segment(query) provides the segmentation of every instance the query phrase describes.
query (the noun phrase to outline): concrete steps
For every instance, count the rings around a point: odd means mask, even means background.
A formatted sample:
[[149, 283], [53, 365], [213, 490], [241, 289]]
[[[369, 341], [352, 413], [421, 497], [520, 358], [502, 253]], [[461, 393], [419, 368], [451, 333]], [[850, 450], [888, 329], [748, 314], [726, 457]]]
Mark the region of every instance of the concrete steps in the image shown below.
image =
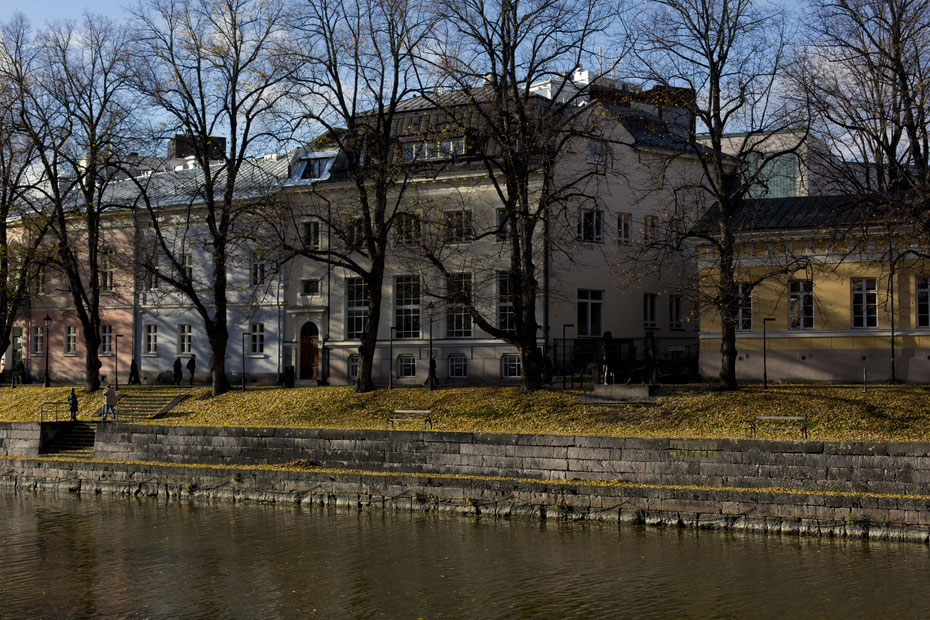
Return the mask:
[[120, 397], [117, 403], [117, 413], [120, 419], [127, 418], [131, 419], [140, 418], [159, 418], [179, 403], [188, 397], [188, 394], [175, 389], [127, 389], [120, 391]]
[[68, 427], [57, 435], [50, 443], [39, 452], [43, 455], [76, 458], [91, 458], [93, 454], [95, 437], [96, 423], [79, 421], [70, 423]]

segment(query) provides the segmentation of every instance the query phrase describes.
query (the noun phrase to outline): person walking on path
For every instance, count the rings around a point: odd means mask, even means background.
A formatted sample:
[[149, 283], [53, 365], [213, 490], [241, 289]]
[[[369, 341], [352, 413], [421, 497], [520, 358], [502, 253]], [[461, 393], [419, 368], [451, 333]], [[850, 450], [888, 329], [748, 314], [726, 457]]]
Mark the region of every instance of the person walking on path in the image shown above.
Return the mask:
[[138, 385], [141, 383], [139, 375], [138, 365], [134, 357], [131, 362], [128, 381], [129, 385]]
[[67, 400], [69, 408], [70, 416], [70, 421], [77, 421], [78, 402], [75, 390], [74, 388], [71, 388]]
[[104, 406], [104, 411], [102, 421], [106, 421], [108, 413], [112, 415], [115, 422], [116, 420], [115, 406], [117, 400], [115, 391], [112, 385], [108, 385], [104, 393], [104, 397], [105, 401]]
[[180, 357], [177, 357], [174, 363], [173, 368], [173, 377], [175, 385], [180, 385], [182, 378], [182, 363]]
[[187, 369], [190, 373], [190, 380], [189, 384], [193, 385], [194, 376], [196, 368], [196, 355], [192, 355], [188, 362], [186, 366]]

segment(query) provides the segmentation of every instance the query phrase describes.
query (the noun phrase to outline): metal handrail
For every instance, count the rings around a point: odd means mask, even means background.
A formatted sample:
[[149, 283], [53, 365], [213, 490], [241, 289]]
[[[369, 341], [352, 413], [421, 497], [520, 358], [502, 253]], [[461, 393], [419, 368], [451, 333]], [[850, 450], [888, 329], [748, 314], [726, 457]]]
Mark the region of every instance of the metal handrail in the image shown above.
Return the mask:
[[45, 402], [40, 405], [40, 423], [44, 422], [44, 419], [47, 406], [51, 406], [50, 408], [54, 410], [54, 414], [55, 416], [54, 421], [58, 422], [59, 411], [59, 407], [68, 405], [68, 401], [48, 401], [50, 402]]

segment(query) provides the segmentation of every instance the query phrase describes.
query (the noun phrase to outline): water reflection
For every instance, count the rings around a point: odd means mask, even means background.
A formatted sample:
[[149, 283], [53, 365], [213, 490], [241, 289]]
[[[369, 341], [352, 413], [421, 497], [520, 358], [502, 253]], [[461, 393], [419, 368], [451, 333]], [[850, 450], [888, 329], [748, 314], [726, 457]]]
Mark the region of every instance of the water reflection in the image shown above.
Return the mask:
[[930, 616], [928, 549], [920, 545], [839, 541], [610, 526], [499, 521], [375, 512], [351, 513], [293, 507], [196, 503], [0, 492], [0, 513], [7, 528], [0, 547], [0, 617], [250, 617], [319, 615], [325, 617], [619, 617], [925, 617]]

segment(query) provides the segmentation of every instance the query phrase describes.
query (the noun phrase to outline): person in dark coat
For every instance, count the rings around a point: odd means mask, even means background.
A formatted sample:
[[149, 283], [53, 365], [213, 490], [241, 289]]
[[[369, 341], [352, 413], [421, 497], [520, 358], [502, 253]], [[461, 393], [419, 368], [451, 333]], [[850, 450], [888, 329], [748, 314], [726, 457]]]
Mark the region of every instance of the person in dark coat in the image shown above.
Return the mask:
[[138, 366], [135, 358], [133, 358], [131, 362], [128, 383], [131, 385], [137, 385], [141, 383], [139, 373]]
[[175, 385], [180, 385], [182, 378], [182, 363], [179, 357], [175, 361], [173, 367], [173, 377]]
[[71, 421], [77, 421], [78, 403], [76, 393], [74, 388], [71, 388], [67, 400], [69, 408], [70, 416]]
[[196, 368], [196, 355], [192, 355], [188, 362], [186, 366], [187, 369], [190, 373], [190, 385], [193, 385], [193, 381]]

